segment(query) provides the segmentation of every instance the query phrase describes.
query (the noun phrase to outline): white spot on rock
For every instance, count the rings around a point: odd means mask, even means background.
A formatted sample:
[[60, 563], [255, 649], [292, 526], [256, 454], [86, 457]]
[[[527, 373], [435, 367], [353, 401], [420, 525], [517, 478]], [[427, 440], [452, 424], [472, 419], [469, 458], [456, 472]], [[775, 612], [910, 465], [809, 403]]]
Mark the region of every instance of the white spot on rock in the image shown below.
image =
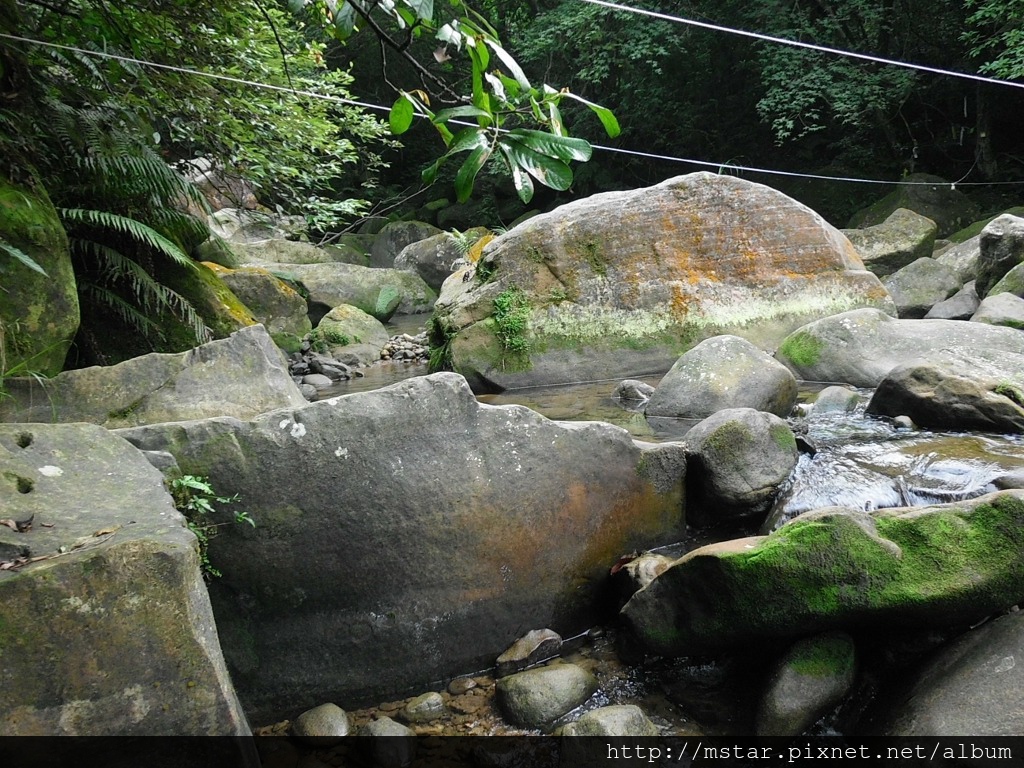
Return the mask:
[[348, 448], [343, 448], [339, 446], [335, 451], [334, 454], [337, 458], [347, 458], [349, 454]]
[[995, 673], [1003, 673], [1012, 670], [1015, 666], [1015, 658], [1012, 656], [1008, 656], [1001, 659], [994, 670]]
[[299, 438], [303, 437], [306, 433], [306, 428], [304, 424], [298, 423], [293, 423], [290, 434], [294, 438]]
[[37, 470], [46, 477], [58, 477], [64, 474], [64, 470], [62, 468], [52, 465], [44, 465]]

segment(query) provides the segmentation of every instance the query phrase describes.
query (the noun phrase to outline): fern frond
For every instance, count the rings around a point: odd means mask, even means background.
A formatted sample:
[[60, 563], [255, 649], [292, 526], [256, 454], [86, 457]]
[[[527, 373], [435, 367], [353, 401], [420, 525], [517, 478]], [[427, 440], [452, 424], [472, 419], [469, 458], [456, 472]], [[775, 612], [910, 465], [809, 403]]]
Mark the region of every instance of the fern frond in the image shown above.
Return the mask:
[[196, 270], [195, 262], [174, 243], [151, 227], [134, 219], [109, 212], [76, 208], [59, 208], [57, 212], [65, 224], [79, 224], [96, 228], [113, 230], [127, 235], [138, 242], [148, 246], [157, 252], [168, 257], [177, 263], [190, 269]]
[[147, 337], [155, 332], [159, 335], [158, 326], [135, 307], [114, 292], [107, 288], [90, 282], [82, 282], [79, 286], [80, 293], [87, 297], [95, 305], [105, 307], [121, 320], [127, 327]]
[[3, 237], [0, 237], [0, 251], [7, 254], [27, 267], [45, 276], [48, 276], [44, 269], [33, 259], [27, 254], [6, 241]]

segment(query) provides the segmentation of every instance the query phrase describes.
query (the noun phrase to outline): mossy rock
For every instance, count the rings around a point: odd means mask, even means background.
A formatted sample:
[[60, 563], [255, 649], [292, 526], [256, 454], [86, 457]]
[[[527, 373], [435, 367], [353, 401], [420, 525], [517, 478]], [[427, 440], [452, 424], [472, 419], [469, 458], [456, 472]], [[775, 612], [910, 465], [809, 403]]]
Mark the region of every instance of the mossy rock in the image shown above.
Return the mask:
[[0, 375], [13, 370], [19, 374], [37, 373], [48, 377], [60, 372], [80, 322], [80, 315], [76, 284], [66, 234], [45, 190], [37, 184], [32, 187], [16, 184], [0, 176], [0, 242], [16, 249], [35, 261], [47, 274], [40, 274], [17, 260], [4, 250], [0, 250], [0, 274], [4, 286], [17, 286], [17, 290], [0, 290]]
[[968, 226], [949, 235], [946, 239], [954, 243], [962, 243], [980, 234], [984, 227], [1000, 215], [1007, 214], [1013, 215], [1019, 217], [1024, 217], [1024, 206], [1015, 206], [986, 218], [977, 221]]

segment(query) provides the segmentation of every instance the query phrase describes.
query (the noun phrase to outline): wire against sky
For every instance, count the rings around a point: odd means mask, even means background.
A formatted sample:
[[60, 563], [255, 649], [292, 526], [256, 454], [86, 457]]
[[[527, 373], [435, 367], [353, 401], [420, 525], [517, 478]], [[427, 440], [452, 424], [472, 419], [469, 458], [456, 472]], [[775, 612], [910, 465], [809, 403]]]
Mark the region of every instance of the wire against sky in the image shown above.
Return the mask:
[[[391, 112], [389, 107], [360, 101], [256, 81], [108, 53], [4, 33], [0, 33], [0, 38], [80, 53], [86, 55], [144, 66], [284, 93], [338, 103], [376, 111]], [[718, 169], [720, 172], [730, 170], [800, 178], [882, 185], [909, 186], [935, 186], [934, 182], [900, 180], [887, 180], [834, 176], [785, 171], [733, 164], [704, 161], [592, 144], [593, 149], [597, 150], [655, 160], [681, 163]], [[968, 182], [956, 181], [957, 186], [991, 186], [1024, 184], [1024, 181], [984, 182]], [[470, 126], [475, 125], [452, 119], [451, 123]]]
[[619, 11], [642, 15], [657, 19], [745, 37], [847, 57], [903, 68], [973, 81], [1024, 89], [1024, 83], [1020, 83], [911, 63], [895, 60], [778, 37], [675, 16], [645, 9], [624, 5], [606, 0], [580, 0], [583, 2]]

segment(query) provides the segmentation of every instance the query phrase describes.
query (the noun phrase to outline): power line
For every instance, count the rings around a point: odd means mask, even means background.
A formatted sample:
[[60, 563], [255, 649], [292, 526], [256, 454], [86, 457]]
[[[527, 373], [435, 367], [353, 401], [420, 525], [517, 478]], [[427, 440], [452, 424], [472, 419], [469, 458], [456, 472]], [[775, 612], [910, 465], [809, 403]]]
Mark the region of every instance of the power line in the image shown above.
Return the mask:
[[581, 0], [583, 2], [616, 10], [646, 16], [657, 19], [740, 36], [801, 48], [898, 67], [972, 81], [1024, 89], [1024, 83], [1020, 83], [911, 63], [783, 38], [670, 15], [650, 10], [623, 5], [605, 0]]
[[[0, 33], [0, 38], [59, 49], [96, 57], [211, 79], [267, 90], [312, 98], [382, 112], [390, 112], [390, 107], [341, 97], [214, 73], [81, 48], [4, 33]], [[896, 180], [888, 180], [822, 175], [762, 168], [723, 162], [712, 162], [592, 144], [596, 150], [667, 162], [673, 162], [723, 170], [731, 170], [781, 176], [867, 184], [905, 186], [936, 186], [935, 182]], [[951, 186], [987, 186], [1024, 184], [1024, 181], [984, 182], [967, 182], [957, 181]], [[475, 127], [474, 123], [452, 120], [453, 124]], [[583, 0], [590, 3], [596, 0]]]

